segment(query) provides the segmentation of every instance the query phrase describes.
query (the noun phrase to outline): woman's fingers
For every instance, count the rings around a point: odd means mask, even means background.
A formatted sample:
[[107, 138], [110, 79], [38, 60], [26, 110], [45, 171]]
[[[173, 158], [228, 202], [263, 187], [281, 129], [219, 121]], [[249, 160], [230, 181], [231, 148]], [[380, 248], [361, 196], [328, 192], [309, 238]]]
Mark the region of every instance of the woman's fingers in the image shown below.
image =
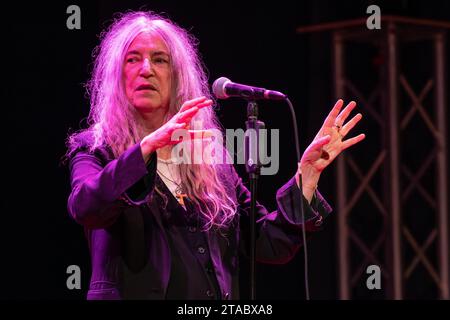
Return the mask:
[[186, 110], [175, 115], [177, 124], [178, 123], [183, 122], [190, 121], [193, 116], [197, 113], [199, 109], [197, 107], [193, 107], [191, 108]]
[[211, 101], [204, 96], [200, 96], [202, 97], [195, 98], [187, 101], [183, 103], [182, 107], [180, 108], [179, 112], [181, 112], [185, 111], [206, 101]]
[[351, 112], [356, 106], [356, 102], [352, 101], [342, 110], [342, 111], [337, 117], [333, 125], [336, 125], [342, 128], [343, 124]]
[[335, 104], [325, 120], [324, 125], [324, 127], [332, 127], [335, 123], [336, 117], [338, 116], [343, 104], [343, 100], [341, 99], [339, 99]]
[[195, 115], [198, 111], [199, 109], [210, 106], [213, 104], [212, 100], [207, 100], [190, 107], [184, 111], [180, 111], [176, 116], [176, 120], [177, 122], [184, 121], [190, 121]]
[[205, 107], [212, 106], [213, 102], [213, 101], [209, 99], [205, 101], [197, 104], [196, 107], [200, 109], [201, 108]]
[[211, 130], [207, 130], [189, 130], [189, 132], [191, 139], [207, 139], [212, 137], [213, 136], [213, 132]]
[[175, 123], [176, 125], [172, 127], [174, 130], [180, 128], [186, 128], [189, 124], [191, 120], [201, 108], [207, 107], [212, 105], [212, 100], [204, 98], [205, 97], [200, 97], [189, 101], [185, 103], [178, 113], [172, 118], [171, 122]]
[[349, 121], [343, 126], [339, 132], [343, 138], [344, 137], [349, 133], [349, 132], [362, 118], [362, 114], [360, 113], [359, 113], [356, 115]]
[[174, 126], [175, 131], [177, 129], [184, 128], [188, 125], [187, 124], [186, 122], [181, 122], [183, 123], [176, 123]]
[[177, 118], [176, 117], [177, 122], [181, 121], [185, 121], [185, 119], [191, 120], [187, 118], [190, 116], [192, 118], [199, 109], [210, 106], [213, 104], [213, 100], [207, 99], [209, 100], [199, 100], [199, 102], [195, 104], [191, 104], [190, 103], [188, 107], [183, 106], [180, 110], [176, 116]]
[[183, 104], [179, 111], [180, 112], [186, 111], [187, 110], [193, 107], [197, 104], [202, 102], [206, 100], [206, 97], [202, 96], [200, 97], [186, 101]]
[[363, 140], [365, 138], [365, 134], [359, 134], [358, 136], [348, 139], [344, 141], [343, 140], [342, 150], [344, 150]]

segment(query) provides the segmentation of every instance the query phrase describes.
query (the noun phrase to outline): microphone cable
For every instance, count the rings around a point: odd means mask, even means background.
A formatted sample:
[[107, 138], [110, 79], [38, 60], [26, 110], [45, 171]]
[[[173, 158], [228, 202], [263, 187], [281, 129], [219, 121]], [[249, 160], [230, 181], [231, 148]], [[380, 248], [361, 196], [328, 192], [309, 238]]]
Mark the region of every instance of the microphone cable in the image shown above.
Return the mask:
[[[304, 270], [305, 292], [306, 300], [310, 300], [309, 285], [308, 259], [307, 245], [306, 238], [305, 216], [304, 211], [303, 197], [302, 186], [302, 176], [303, 175], [299, 174], [300, 203], [300, 208], [302, 227], [302, 234], [304, 257]], [[286, 96], [285, 100], [289, 106], [291, 113], [293, 124], [294, 135], [295, 141], [297, 161], [297, 164], [299, 164], [301, 159], [300, 146], [299, 142], [298, 129], [296, 120], [296, 116], [294, 108], [291, 102], [287, 96]]]

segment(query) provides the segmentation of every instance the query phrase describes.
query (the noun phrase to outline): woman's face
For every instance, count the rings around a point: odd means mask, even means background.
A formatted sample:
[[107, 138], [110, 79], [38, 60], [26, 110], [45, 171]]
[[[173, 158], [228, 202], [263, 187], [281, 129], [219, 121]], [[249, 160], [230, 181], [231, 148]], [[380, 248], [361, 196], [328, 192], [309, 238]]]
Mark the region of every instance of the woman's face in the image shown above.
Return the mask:
[[140, 113], [150, 113], [155, 111], [159, 108], [168, 109], [170, 100], [171, 82], [171, 63], [168, 49], [160, 36], [154, 33], [144, 32], [138, 35], [129, 46], [123, 64], [123, 79], [127, 96], [130, 102], [137, 108]]

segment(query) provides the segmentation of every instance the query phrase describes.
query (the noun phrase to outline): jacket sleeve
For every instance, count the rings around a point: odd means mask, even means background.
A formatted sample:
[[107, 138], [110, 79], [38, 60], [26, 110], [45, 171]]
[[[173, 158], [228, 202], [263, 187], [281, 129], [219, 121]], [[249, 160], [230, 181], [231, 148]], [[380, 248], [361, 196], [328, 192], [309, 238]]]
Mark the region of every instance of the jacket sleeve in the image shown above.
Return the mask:
[[72, 190], [68, 200], [68, 210], [71, 216], [79, 223], [88, 228], [105, 228], [114, 222], [124, 207], [130, 205], [137, 206], [146, 202], [154, 187], [154, 182], [156, 174], [156, 153], [152, 154], [148, 164], [143, 159], [139, 143], [136, 143], [117, 158], [104, 165], [104, 161], [98, 154], [89, 152], [85, 150], [80, 150], [72, 155], [69, 165]]
[[[265, 207], [257, 203], [256, 208], [257, 226], [256, 257], [259, 262], [267, 263], [280, 264], [287, 263], [293, 258], [303, 242], [302, 231], [302, 224], [305, 223], [305, 229], [308, 233], [320, 230], [324, 219], [332, 210], [330, 206], [318, 191], [316, 191], [310, 205], [302, 194], [294, 176], [288, 182], [277, 191], [276, 199], [277, 201], [277, 209], [270, 214]], [[233, 169], [234, 178], [239, 205], [240, 214], [241, 236], [241, 248], [246, 253], [249, 247], [249, 232], [244, 232], [244, 230], [249, 230], [250, 223], [249, 218], [250, 213], [251, 195], [249, 191]], [[301, 214], [301, 201], [303, 202], [304, 216], [304, 223]]]

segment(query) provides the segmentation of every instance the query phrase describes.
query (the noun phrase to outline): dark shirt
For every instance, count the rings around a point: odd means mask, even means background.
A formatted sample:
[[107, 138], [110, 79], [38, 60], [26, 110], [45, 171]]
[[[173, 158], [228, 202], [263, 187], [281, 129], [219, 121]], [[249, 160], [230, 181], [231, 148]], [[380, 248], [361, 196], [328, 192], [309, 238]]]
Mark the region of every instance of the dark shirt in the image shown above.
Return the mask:
[[[172, 258], [171, 265], [170, 277], [166, 294], [166, 299], [172, 300], [191, 299], [203, 300], [204, 299], [221, 299], [220, 290], [215, 273], [212, 266], [210, 252], [205, 234], [202, 230], [204, 223], [194, 205], [189, 199], [185, 199], [186, 209], [182, 207], [174, 197], [161, 179], [158, 176], [156, 183], [159, 189], [163, 192], [167, 199], [166, 214], [163, 218], [163, 225], [165, 226]], [[164, 200], [161, 198], [161, 205], [164, 205]]]

